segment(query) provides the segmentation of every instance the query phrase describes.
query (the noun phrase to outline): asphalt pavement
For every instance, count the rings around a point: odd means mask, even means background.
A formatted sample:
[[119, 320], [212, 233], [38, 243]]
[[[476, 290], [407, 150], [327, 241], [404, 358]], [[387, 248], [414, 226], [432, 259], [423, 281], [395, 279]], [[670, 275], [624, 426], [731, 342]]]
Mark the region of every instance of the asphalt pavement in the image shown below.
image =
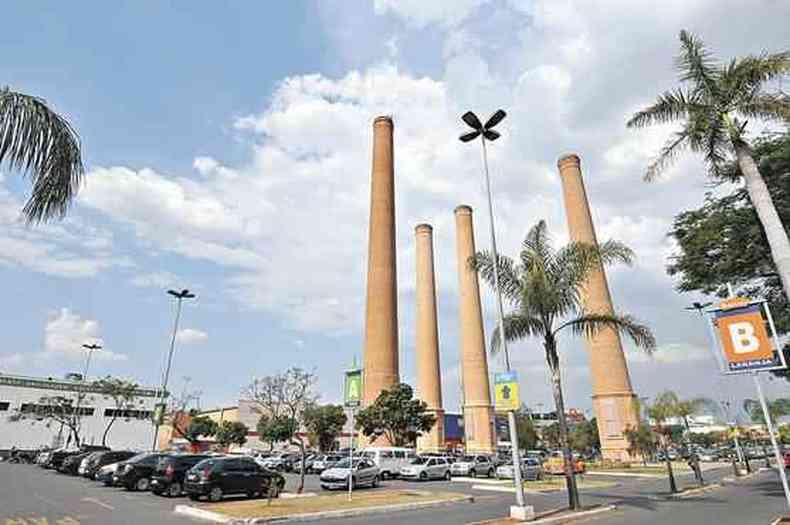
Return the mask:
[[[0, 462], [0, 525], [60, 525], [149, 524], [180, 525], [197, 523], [172, 513], [174, 505], [188, 502], [185, 498], [170, 499], [147, 493], [129, 492], [119, 488], [108, 488], [83, 478], [67, 476], [32, 465], [15, 465]], [[680, 500], [669, 500], [666, 479], [605, 478], [616, 485], [604, 488], [582, 490], [583, 505], [614, 504], [618, 510], [604, 513], [592, 520], [596, 523], [621, 525], [684, 524], [765, 525], [786, 510], [784, 499], [777, 473], [769, 470], [747, 480], [728, 484], [710, 492]], [[474, 482], [462, 481], [410, 482], [391, 480], [384, 483], [380, 490], [399, 488], [456, 492], [475, 495], [475, 501], [422, 510], [330, 521], [339, 525], [359, 525], [371, 523], [390, 525], [407, 523], [415, 525], [469, 524], [504, 517], [514, 499], [514, 494], [473, 489]], [[528, 501], [538, 513], [567, 505], [564, 492], [527, 493]], [[713, 484], [732, 473], [727, 467], [706, 473], [706, 479]], [[321, 492], [316, 475], [306, 477], [305, 491]], [[678, 476], [682, 489], [694, 486], [691, 476]], [[287, 490], [295, 490], [297, 476], [288, 473]]]

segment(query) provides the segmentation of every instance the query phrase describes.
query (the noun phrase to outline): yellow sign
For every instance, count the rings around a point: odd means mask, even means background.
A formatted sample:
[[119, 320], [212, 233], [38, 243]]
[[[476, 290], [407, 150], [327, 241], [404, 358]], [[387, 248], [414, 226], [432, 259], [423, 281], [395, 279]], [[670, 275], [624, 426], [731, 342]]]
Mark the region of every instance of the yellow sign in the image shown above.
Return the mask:
[[517, 376], [515, 371], [508, 371], [510, 372], [498, 373], [495, 374], [495, 409], [498, 411], [505, 411], [518, 410], [520, 406], [519, 389]]

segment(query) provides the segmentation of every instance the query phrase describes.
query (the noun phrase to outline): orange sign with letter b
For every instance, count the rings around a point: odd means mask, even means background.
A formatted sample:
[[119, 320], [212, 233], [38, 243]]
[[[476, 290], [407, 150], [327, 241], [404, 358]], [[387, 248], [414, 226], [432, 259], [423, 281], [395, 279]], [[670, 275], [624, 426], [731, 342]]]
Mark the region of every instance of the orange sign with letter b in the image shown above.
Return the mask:
[[774, 363], [775, 357], [772, 341], [766, 328], [766, 322], [762, 315], [759, 305], [750, 305], [748, 306], [719, 311], [716, 316], [716, 322], [725, 357], [730, 371], [740, 370], [759, 369]]

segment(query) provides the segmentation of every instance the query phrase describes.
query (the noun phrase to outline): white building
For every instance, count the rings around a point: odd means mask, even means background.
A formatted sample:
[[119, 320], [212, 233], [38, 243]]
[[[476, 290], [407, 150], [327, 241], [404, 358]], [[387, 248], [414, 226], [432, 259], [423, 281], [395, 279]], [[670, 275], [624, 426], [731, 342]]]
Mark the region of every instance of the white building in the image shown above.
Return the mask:
[[13, 416], [21, 412], [28, 414], [35, 411], [35, 406], [45, 397], [74, 397], [75, 401], [81, 388], [88, 391], [80, 403], [79, 412], [83, 414], [80, 424], [82, 443], [100, 445], [104, 433], [114, 414], [118, 414], [107, 437], [107, 446], [116, 449], [150, 449], [153, 437], [152, 413], [161, 393], [159, 389], [140, 387], [133, 406], [119, 412], [112, 398], [106, 398], [89, 384], [84, 384], [78, 379], [39, 378], [4, 374], [0, 374], [0, 450], [7, 450], [13, 447], [27, 449], [64, 444], [69, 432], [59, 424], [28, 417], [15, 421]]

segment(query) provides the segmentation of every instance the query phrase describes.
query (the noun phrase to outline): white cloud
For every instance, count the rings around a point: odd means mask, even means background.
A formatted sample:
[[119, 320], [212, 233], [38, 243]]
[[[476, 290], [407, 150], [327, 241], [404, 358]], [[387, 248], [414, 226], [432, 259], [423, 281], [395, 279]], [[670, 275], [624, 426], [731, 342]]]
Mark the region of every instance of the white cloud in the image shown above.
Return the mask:
[[208, 334], [202, 330], [190, 328], [183, 328], [178, 331], [176, 335], [176, 341], [181, 344], [186, 344], [186, 345], [203, 343], [208, 340]]
[[[61, 308], [50, 316], [44, 328], [44, 351], [46, 355], [63, 357], [74, 360], [84, 359], [86, 350], [81, 346], [85, 344], [97, 344], [105, 348], [105, 343], [100, 334], [100, 326], [97, 320], [83, 318], [78, 314], [73, 312], [68, 308]], [[103, 348], [92, 353], [92, 359], [101, 360], [127, 360], [127, 355], [115, 353], [107, 349]]]
[[392, 13], [402, 17], [419, 27], [435, 23], [450, 26], [457, 24], [465, 19], [488, 0], [453, 0], [449, 2], [414, 0], [374, 0], [374, 6], [377, 14]]
[[163, 289], [176, 287], [177, 283], [183, 282], [183, 280], [177, 276], [167, 271], [156, 271], [152, 272], [146, 272], [135, 275], [130, 281], [132, 285], [143, 288], [156, 288]]

